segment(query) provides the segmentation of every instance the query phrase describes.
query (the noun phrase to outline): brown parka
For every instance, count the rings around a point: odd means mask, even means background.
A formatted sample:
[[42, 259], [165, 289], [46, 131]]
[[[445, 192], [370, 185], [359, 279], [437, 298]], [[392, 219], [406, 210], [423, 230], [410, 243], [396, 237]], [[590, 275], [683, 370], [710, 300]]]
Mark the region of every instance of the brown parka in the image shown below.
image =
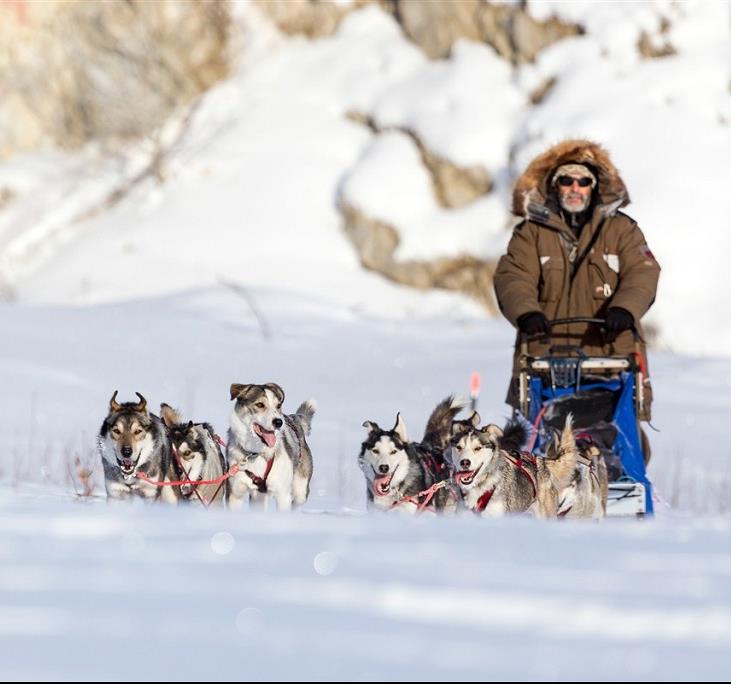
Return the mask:
[[[525, 219], [515, 228], [505, 255], [500, 258], [494, 278], [496, 297], [503, 314], [517, 328], [517, 318], [528, 312], [541, 311], [550, 319], [581, 316], [603, 318], [609, 306], [621, 307], [631, 313], [637, 326], [655, 298], [660, 268], [635, 221], [617, 209], [629, 204], [629, 196], [624, 183], [605, 149], [588, 140], [567, 140], [551, 148], [536, 158], [517, 181], [513, 196], [513, 213]], [[598, 182], [593, 191], [592, 211], [578, 238], [563, 219], [555, 191], [549, 186], [557, 166], [571, 162], [585, 164], [595, 172]], [[589, 355], [631, 355], [635, 349], [633, 333], [629, 331], [623, 332], [611, 344], [598, 326], [589, 323], [554, 326], [551, 343], [544, 338], [530, 341], [528, 350], [531, 355], [546, 354], [550, 344], [569, 344], [579, 346]], [[518, 407], [517, 389], [519, 337], [516, 341], [513, 374], [506, 402]], [[651, 390], [648, 379], [645, 384], [645, 410], [639, 418], [650, 420]], [[646, 365], [646, 350], [642, 343], [641, 348]]]

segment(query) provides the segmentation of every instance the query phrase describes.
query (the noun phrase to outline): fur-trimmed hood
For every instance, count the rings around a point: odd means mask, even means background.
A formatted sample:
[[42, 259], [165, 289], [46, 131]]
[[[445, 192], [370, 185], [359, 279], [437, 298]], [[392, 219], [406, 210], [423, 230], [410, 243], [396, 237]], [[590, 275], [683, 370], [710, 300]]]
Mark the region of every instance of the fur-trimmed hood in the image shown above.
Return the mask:
[[572, 139], [558, 143], [534, 159], [516, 182], [513, 194], [513, 213], [518, 216], [529, 217], [529, 205], [544, 207], [549, 196], [549, 184], [553, 173], [558, 166], [571, 162], [585, 164], [591, 167], [596, 173], [598, 180], [597, 190], [598, 194], [597, 208], [602, 210], [605, 215], [612, 215], [620, 208], [629, 204], [630, 200], [627, 188], [611, 160], [608, 152], [598, 144], [588, 140]]

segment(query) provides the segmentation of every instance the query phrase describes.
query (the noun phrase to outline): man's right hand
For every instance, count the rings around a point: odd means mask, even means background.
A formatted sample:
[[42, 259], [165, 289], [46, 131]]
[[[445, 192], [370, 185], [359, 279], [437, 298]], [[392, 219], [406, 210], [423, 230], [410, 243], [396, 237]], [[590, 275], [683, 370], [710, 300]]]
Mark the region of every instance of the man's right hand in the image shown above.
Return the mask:
[[528, 335], [533, 335], [542, 334], [546, 335], [550, 334], [550, 325], [546, 317], [542, 312], [534, 311], [521, 315], [517, 320], [518, 329], [522, 332]]

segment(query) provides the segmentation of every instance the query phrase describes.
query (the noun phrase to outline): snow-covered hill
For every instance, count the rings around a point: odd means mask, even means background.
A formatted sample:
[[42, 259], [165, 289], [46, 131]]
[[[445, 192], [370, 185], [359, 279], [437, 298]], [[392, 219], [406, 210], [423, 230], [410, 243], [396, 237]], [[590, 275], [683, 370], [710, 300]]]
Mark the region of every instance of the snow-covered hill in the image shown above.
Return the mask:
[[[585, 35], [561, 40], [540, 53], [536, 63], [512, 68], [487, 45], [461, 40], [449, 59], [432, 61], [403, 36], [394, 19], [374, 5], [350, 13], [333, 36], [317, 40], [282, 36], [253, 4], [236, 4], [244, 48], [237, 73], [168, 125], [159, 138], [165, 155], [151, 164], [160, 148], [144, 143], [114, 157], [89, 149], [68, 156], [54, 151], [14, 158], [0, 166], [0, 187], [9, 187], [15, 198], [0, 211], [0, 276], [22, 302], [81, 304], [157, 295], [210, 284], [225, 276], [252, 285], [282, 287], [359, 305], [376, 279], [362, 274], [357, 254], [344, 235], [337, 203], [343, 198], [373, 218], [394, 224], [401, 237], [395, 257], [428, 259], [468, 252], [482, 258], [497, 258], [509, 240], [509, 185], [534, 154], [561, 138], [587, 136], [606, 145], [628, 184], [633, 202], [627, 210], [638, 220], [664, 269], [657, 302], [646, 319], [660, 332], [659, 345], [675, 351], [716, 355], [731, 353], [731, 327], [710, 304], [723, 292], [730, 238], [722, 218], [731, 212], [725, 164], [731, 150], [729, 5], [725, 3], [574, 3], [531, 4], [538, 17], [555, 12], [586, 27]], [[438, 206], [415, 143], [405, 130], [417, 136], [429, 151], [456, 164], [483, 166], [495, 183], [494, 191], [457, 210]], [[642, 59], [636, 44], [641, 32], [673, 45], [677, 54], [659, 59]], [[373, 311], [389, 308], [391, 287], [365, 296]], [[536, 87], [552, 77], [556, 83], [539, 105], [528, 102]], [[369, 118], [382, 134], [354, 121], [353, 114]]]

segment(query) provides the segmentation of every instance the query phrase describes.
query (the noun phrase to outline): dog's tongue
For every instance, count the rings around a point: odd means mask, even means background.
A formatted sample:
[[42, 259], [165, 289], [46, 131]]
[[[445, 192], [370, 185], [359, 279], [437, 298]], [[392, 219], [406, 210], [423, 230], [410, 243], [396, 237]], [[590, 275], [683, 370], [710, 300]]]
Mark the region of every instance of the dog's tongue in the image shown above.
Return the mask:
[[474, 471], [457, 471], [454, 476], [458, 483], [460, 483], [464, 480], [469, 480], [474, 475]]
[[276, 435], [274, 431], [270, 431], [257, 424], [256, 424], [255, 428], [258, 435], [265, 443], [269, 448], [274, 448], [276, 441]]
[[382, 496], [389, 491], [390, 483], [392, 478], [392, 474], [388, 474], [383, 476], [375, 478], [373, 482], [372, 489], [374, 493], [378, 496]]

